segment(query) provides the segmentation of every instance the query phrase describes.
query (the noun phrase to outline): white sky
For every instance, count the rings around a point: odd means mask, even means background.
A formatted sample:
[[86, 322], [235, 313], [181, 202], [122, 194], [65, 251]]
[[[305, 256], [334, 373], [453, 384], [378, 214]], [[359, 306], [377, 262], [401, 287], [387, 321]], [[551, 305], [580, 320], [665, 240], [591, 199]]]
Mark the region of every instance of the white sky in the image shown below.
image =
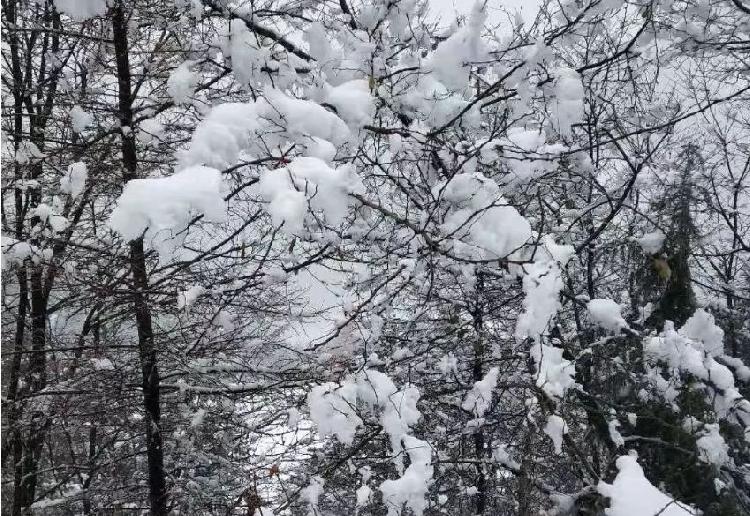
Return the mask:
[[[488, 15], [490, 22], [504, 21], [505, 17], [501, 10], [503, 8], [511, 13], [519, 11], [527, 21], [533, 19], [541, 0], [488, 0], [487, 5]], [[453, 19], [456, 12], [466, 14], [471, 11], [474, 4], [474, 0], [429, 0], [431, 10], [447, 24]]]

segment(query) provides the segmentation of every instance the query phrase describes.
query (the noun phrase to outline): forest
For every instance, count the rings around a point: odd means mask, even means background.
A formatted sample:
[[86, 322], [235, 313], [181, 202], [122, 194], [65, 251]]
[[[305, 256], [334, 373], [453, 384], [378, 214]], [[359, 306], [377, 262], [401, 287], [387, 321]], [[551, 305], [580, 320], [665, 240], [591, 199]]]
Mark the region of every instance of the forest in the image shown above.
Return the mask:
[[750, 1], [734, 0], [2, 0], [2, 516], [193, 516], [750, 516], [750, 70]]

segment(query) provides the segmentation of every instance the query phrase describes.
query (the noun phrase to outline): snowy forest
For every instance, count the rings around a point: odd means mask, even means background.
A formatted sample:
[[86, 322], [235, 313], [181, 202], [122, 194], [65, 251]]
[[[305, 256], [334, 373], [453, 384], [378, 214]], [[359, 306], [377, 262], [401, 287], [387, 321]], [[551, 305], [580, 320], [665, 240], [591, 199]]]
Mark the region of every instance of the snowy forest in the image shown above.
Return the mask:
[[743, 516], [750, 510], [750, 1], [738, 0], [2, 0], [2, 515], [450, 516]]

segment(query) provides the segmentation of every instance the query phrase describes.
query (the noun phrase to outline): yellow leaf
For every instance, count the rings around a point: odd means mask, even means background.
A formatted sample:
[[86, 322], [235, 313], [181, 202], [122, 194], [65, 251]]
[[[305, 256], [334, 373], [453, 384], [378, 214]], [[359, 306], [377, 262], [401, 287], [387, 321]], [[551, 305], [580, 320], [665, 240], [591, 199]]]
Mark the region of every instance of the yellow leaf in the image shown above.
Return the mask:
[[654, 268], [661, 279], [666, 280], [670, 280], [672, 272], [670, 267], [668, 263], [665, 259], [661, 258], [654, 258], [653, 263]]

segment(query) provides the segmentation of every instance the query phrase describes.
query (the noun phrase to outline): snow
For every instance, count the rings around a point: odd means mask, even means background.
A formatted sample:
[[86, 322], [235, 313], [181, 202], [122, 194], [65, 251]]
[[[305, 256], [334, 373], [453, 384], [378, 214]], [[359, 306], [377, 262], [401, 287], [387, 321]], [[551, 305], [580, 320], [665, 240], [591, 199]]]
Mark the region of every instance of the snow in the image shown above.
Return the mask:
[[735, 377], [739, 380], [743, 382], [750, 382], [750, 367], [746, 366], [741, 359], [724, 355], [721, 358], [722, 362], [730, 367], [734, 370]]
[[91, 358], [92, 365], [95, 370], [99, 371], [104, 370], [115, 370], [115, 366], [109, 359], [105, 358]]
[[408, 385], [399, 391], [387, 374], [374, 370], [366, 370], [358, 375], [359, 393], [362, 400], [369, 405], [380, 409], [381, 413], [380, 421], [384, 429], [389, 436], [394, 462], [400, 473], [403, 469], [403, 448], [402, 443], [410, 428], [418, 422], [421, 416], [417, 406], [420, 393], [415, 387]]
[[318, 104], [309, 100], [293, 98], [275, 89], [266, 89], [265, 94], [269, 107], [264, 110], [263, 115], [268, 118], [273, 127], [285, 127], [293, 141], [301, 141], [306, 136], [314, 136], [328, 141], [336, 145], [341, 145], [349, 139], [350, 135], [349, 127], [337, 116]]
[[506, 203], [497, 184], [480, 173], [456, 174], [447, 184], [440, 184], [433, 189], [433, 194], [439, 196], [442, 189], [442, 198], [449, 204], [450, 208], [441, 227], [441, 232], [454, 238], [454, 250], [460, 257], [475, 258], [498, 258], [507, 257], [524, 245], [531, 236], [531, 228], [529, 222], [514, 208]]
[[514, 470], [520, 468], [520, 464], [513, 459], [510, 454], [507, 450], [507, 445], [502, 444], [493, 450], [492, 456], [494, 460], [503, 465], [509, 468]]
[[438, 367], [443, 375], [448, 375], [452, 372], [456, 372], [458, 362], [456, 358], [453, 353], [449, 353], [444, 355], [439, 362]]
[[92, 116], [81, 108], [80, 106], [76, 105], [70, 110], [69, 115], [71, 120], [71, 124], [72, 128], [75, 133], [81, 133], [88, 127], [93, 124], [94, 120]]
[[360, 191], [360, 183], [352, 167], [347, 165], [334, 169], [321, 159], [312, 157], [299, 157], [293, 159], [286, 167], [265, 171], [261, 176], [259, 191], [268, 204], [267, 209], [275, 225], [284, 224], [283, 231], [292, 234], [298, 232], [303, 228], [308, 201], [312, 209], [323, 213], [328, 224], [337, 225], [343, 221], [353, 200], [348, 194]]
[[104, 15], [107, 10], [107, 5], [106, 0], [53, 0], [57, 10], [67, 15], [72, 19], [76, 21], [83, 21], [90, 18]]
[[206, 413], [206, 409], [198, 409], [193, 415], [190, 422], [190, 428], [196, 428], [200, 427], [203, 423]]
[[44, 203], [41, 203], [32, 209], [31, 213], [32, 217], [38, 217], [42, 222], [46, 222], [52, 213], [52, 208], [48, 205]]
[[727, 464], [730, 460], [728, 453], [729, 448], [724, 439], [720, 434], [718, 424], [704, 424], [702, 430], [699, 434], [700, 436], [696, 441], [696, 446], [699, 452], [699, 459], [704, 462], [719, 467]]
[[467, 24], [461, 28], [444, 41], [440, 43], [427, 62], [426, 68], [434, 74], [435, 78], [451, 90], [462, 90], [467, 87], [469, 80], [471, 63], [482, 60], [486, 54], [486, 50], [482, 41], [481, 36], [486, 18], [486, 13], [482, 2], [477, 1], [474, 5]]
[[617, 419], [613, 419], [608, 422], [608, 431], [610, 439], [615, 446], [620, 447], [624, 446], [625, 442], [623, 437], [620, 433], [618, 429], [620, 427], [620, 423]]
[[60, 190], [64, 193], [68, 194], [75, 199], [83, 192], [88, 175], [87, 167], [85, 163], [81, 162], [77, 162], [68, 166], [67, 172], [60, 178]]
[[301, 493], [302, 498], [310, 505], [310, 509], [309, 514], [314, 516], [314, 515], [318, 514], [318, 509], [319, 498], [323, 493], [325, 481], [322, 477], [314, 476], [310, 480], [309, 485], [302, 490]]
[[295, 189], [295, 186], [286, 169], [266, 171], [262, 174], [259, 189], [261, 194], [268, 203], [267, 210], [271, 216], [273, 223], [278, 226], [282, 225], [285, 232], [292, 234], [298, 232], [303, 228], [307, 205], [307, 201], [304, 193]]
[[693, 416], [687, 416], [683, 419], [682, 426], [681, 424], [683, 430], [693, 435], [697, 433], [699, 429], [704, 425], [700, 420]]
[[[339, 385], [331, 382], [314, 387], [308, 396], [308, 406], [311, 418], [322, 435], [335, 435], [341, 443], [352, 445], [356, 431], [363, 422], [355, 411], [358, 401], [378, 412], [380, 423], [389, 437], [393, 462], [401, 476], [396, 479], [385, 480], [380, 486], [390, 516], [398, 515], [404, 503], [417, 515], [421, 515], [426, 507], [425, 496], [430, 486], [433, 472], [431, 461], [431, 449], [428, 443], [410, 435], [410, 430], [419, 420], [421, 415], [417, 407], [420, 392], [410, 384], [399, 390], [387, 375], [378, 371], [367, 369], [355, 375], [350, 375]], [[403, 451], [409, 456], [410, 463], [404, 472]]]
[[554, 505], [549, 513], [545, 512], [544, 514], [548, 514], [551, 516], [559, 516], [575, 514], [576, 502], [575, 498], [573, 496], [562, 493], [553, 493], [549, 496]]
[[610, 299], [593, 299], [588, 302], [587, 307], [591, 319], [599, 326], [609, 331], [618, 332], [622, 329], [629, 327], [621, 314], [621, 308], [619, 304]]
[[462, 409], [473, 412], [476, 417], [480, 418], [484, 416], [491, 403], [493, 390], [498, 381], [499, 367], [492, 367], [486, 374], [482, 380], [477, 381], [467, 395], [462, 404]]
[[426, 495], [429, 489], [433, 473], [433, 468], [431, 464], [431, 449], [428, 443], [406, 434], [403, 438], [403, 445], [409, 456], [410, 465], [401, 477], [395, 480], [389, 479], [384, 481], [380, 486], [384, 502], [388, 509], [387, 516], [398, 516], [402, 513], [401, 509], [404, 504], [410, 508], [415, 516], [422, 516], [427, 505]]
[[335, 435], [341, 443], [349, 445], [353, 443], [357, 428], [361, 425], [362, 421], [355, 413], [357, 398], [357, 387], [355, 383], [348, 381], [339, 386], [331, 382], [313, 387], [307, 398], [308, 407], [312, 421], [316, 424], [318, 431], [322, 436]]
[[545, 142], [545, 135], [538, 130], [532, 130], [519, 127], [513, 127], [508, 129], [507, 138], [502, 144], [506, 145], [510, 144], [511, 148], [516, 148], [525, 152], [536, 152]]
[[529, 130], [518, 127], [513, 127], [508, 130], [506, 138], [491, 141], [483, 148], [482, 155], [483, 160], [491, 164], [498, 162], [502, 163], [511, 173], [508, 183], [516, 185], [524, 185], [541, 176], [554, 170], [557, 155], [567, 148], [561, 144], [545, 145], [545, 134], [537, 130]]
[[364, 466], [358, 469], [362, 477], [362, 484], [356, 491], [356, 502], [357, 512], [360, 507], [366, 506], [370, 501], [373, 491], [367, 484], [372, 475], [371, 468], [368, 466]]
[[260, 127], [255, 103], [227, 103], [213, 107], [209, 113], [197, 126], [192, 136], [188, 149], [180, 157], [181, 165], [186, 166], [202, 164], [220, 169], [227, 168], [235, 164], [241, 151], [250, 148], [254, 131]]
[[540, 343], [535, 343], [531, 349], [531, 355], [537, 367], [537, 376], [536, 385], [544, 390], [547, 395], [552, 398], [558, 399], [562, 398], [567, 390], [575, 385], [574, 374], [575, 376], [575, 368], [573, 364], [562, 357], [563, 349]]
[[[430, 75], [420, 77], [418, 81], [410, 87], [400, 101], [402, 111], [424, 122], [431, 127], [439, 127], [449, 122], [455, 117], [466, 107], [467, 103], [460, 94], [453, 93], [440, 82], [435, 79]], [[476, 111], [469, 110], [462, 119], [466, 124], [467, 120], [476, 120]]]
[[50, 206], [44, 203], [41, 203], [31, 211], [31, 216], [39, 218], [41, 223], [44, 224], [48, 223], [54, 232], [57, 233], [64, 231], [69, 225], [67, 218], [58, 214], [54, 213], [54, 209]]
[[269, 50], [257, 46], [258, 39], [254, 34], [250, 32], [245, 23], [245, 22], [238, 18], [231, 20], [230, 29], [229, 44], [227, 49], [227, 56], [231, 58], [231, 67], [235, 77], [240, 84], [247, 85], [251, 85], [260, 70], [267, 62], [271, 60], [271, 54]]
[[684, 324], [680, 329], [679, 332], [692, 340], [701, 342], [703, 351], [714, 357], [723, 355], [724, 351], [724, 346], [723, 342], [724, 334], [723, 330], [716, 325], [714, 317], [702, 309], [698, 308], [694, 313]]
[[29, 141], [21, 141], [15, 153], [15, 157], [14, 158], [17, 163], [23, 165], [30, 163], [38, 159], [44, 158], [45, 156], [33, 142]]
[[305, 143], [305, 156], [314, 157], [322, 160], [328, 163], [332, 162], [337, 152], [336, 148], [330, 141], [315, 137], [311, 137], [309, 142]]
[[698, 514], [694, 509], [673, 499], [660, 491], [646, 479], [640, 466], [635, 457], [625, 455], [618, 458], [616, 462], [618, 473], [611, 485], [601, 480], [597, 487], [598, 492], [609, 499], [610, 507], [604, 510], [607, 516], [659, 515], [664, 516], [690, 516]]
[[[679, 374], [689, 373], [699, 381], [705, 382], [708, 389], [706, 400], [712, 404], [719, 418], [733, 417], [738, 418], [745, 424], [750, 423], [750, 419], [740, 415], [743, 410], [750, 409], [750, 402], [744, 399], [735, 387], [733, 372], [726, 366], [718, 362], [712, 355], [716, 350], [718, 332], [708, 324], [709, 320], [706, 314], [698, 314], [696, 318], [688, 321], [682, 329], [675, 331], [673, 323], [667, 320], [662, 334], [644, 339], [643, 351], [646, 361], [659, 362], [667, 366], [667, 372]], [[654, 383], [664, 396], [671, 386], [654, 370], [652, 374]], [[688, 337], [687, 332], [706, 339], [710, 349], [706, 350], [703, 340], [694, 340]], [[704, 321], [704, 326], [699, 325], [700, 320]], [[746, 408], [738, 411], [740, 405]]]
[[567, 425], [562, 417], [553, 414], [547, 418], [547, 422], [542, 431], [552, 440], [555, 452], [558, 455], [562, 453], [563, 436], [568, 433], [568, 429]]
[[584, 112], [584, 105], [583, 100], [584, 94], [584, 90], [580, 75], [575, 70], [568, 68], [559, 68], [556, 72], [554, 81], [555, 101], [553, 105], [553, 111], [557, 129], [562, 136], [570, 136], [572, 132], [571, 126], [576, 123], [580, 122], [583, 118]]
[[[249, 103], [226, 103], [213, 107], [205, 118], [196, 127], [187, 150], [182, 152], [179, 159], [181, 167], [201, 164], [221, 169], [235, 165], [241, 153], [264, 155], [267, 147], [280, 148], [292, 141], [306, 147], [315, 141], [313, 153], [320, 157], [321, 149], [325, 156], [330, 158], [330, 146], [342, 146], [350, 137], [349, 129], [339, 117], [312, 101], [292, 98], [277, 90], [267, 89], [264, 97]], [[257, 136], [263, 129], [267, 129], [263, 141]]]
[[342, 119], [351, 127], [360, 127], [365, 125], [371, 123], [375, 110], [374, 100], [370, 93], [369, 85], [367, 80], [359, 79], [345, 82], [337, 86], [333, 87], [326, 85], [325, 98], [325, 102], [335, 107], [338, 115]]
[[205, 288], [199, 285], [193, 285], [187, 289], [178, 293], [177, 304], [177, 309], [184, 309], [188, 310], [194, 303], [198, 298], [206, 292]]
[[139, 123], [138, 131], [136, 136], [139, 141], [148, 144], [156, 144], [164, 136], [164, 126], [159, 121], [154, 118], [148, 118]]
[[549, 237], [542, 238], [543, 246], [538, 249], [536, 261], [524, 269], [523, 288], [525, 295], [523, 302], [524, 311], [519, 317], [516, 324], [516, 339], [521, 340], [531, 337], [535, 341], [530, 350], [530, 354], [536, 365], [537, 371], [536, 385], [544, 390], [549, 397], [556, 399], [562, 398], [567, 389], [575, 385], [575, 369], [573, 364], [562, 357], [563, 349], [542, 343], [541, 337], [561, 306], [559, 296], [563, 286], [560, 267], [565, 265], [575, 253], [572, 246], [558, 245]]
[[296, 429], [298, 427], [301, 417], [301, 413], [296, 407], [292, 407], [287, 410], [287, 426], [292, 429]]
[[517, 321], [516, 335], [519, 340], [528, 337], [538, 340], [546, 330], [551, 320], [555, 316], [561, 305], [559, 297], [563, 286], [560, 267], [565, 265], [572, 256], [574, 251], [571, 246], [559, 246], [550, 238], [543, 239], [544, 247], [539, 249], [537, 258], [532, 264], [525, 268], [523, 282], [523, 288], [526, 295], [523, 302], [524, 311]]
[[658, 230], [653, 232], [647, 233], [641, 237], [636, 239], [636, 241], [641, 248], [646, 254], [655, 255], [661, 251], [666, 237], [662, 231]]
[[195, 90], [198, 79], [197, 74], [190, 69], [195, 63], [192, 61], [185, 61], [175, 68], [170, 74], [167, 80], [167, 92], [176, 104], [188, 104]]
[[13, 238], [3, 235], [1, 240], [2, 246], [2, 269], [4, 270], [8, 269], [11, 265], [22, 263], [26, 258], [38, 258], [39, 253], [39, 249], [25, 241], [19, 241]]
[[[185, 229], [191, 218], [199, 214], [204, 215], [204, 220], [216, 222], [224, 219], [226, 212], [226, 204], [222, 195], [223, 183], [220, 171], [202, 166], [195, 166], [180, 171], [168, 177], [130, 180], [126, 185], [109, 220], [110, 227], [128, 241], [140, 237], [146, 230], [147, 245], [156, 236], [169, 239], [173, 233]], [[159, 248], [159, 242], [154, 240], [153, 244]], [[163, 247], [160, 252], [168, 250]]]
[[372, 490], [368, 485], [363, 485], [356, 490], [356, 503], [357, 507], [362, 507], [366, 506], [369, 502], [370, 498], [372, 494]]
[[334, 54], [330, 44], [326, 29], [321, 22], [312, 22], [309, 26], [304, 36], [305, 41], [308, 43], [309, 48], [308, 53], [318, 62], [324, 63]]

